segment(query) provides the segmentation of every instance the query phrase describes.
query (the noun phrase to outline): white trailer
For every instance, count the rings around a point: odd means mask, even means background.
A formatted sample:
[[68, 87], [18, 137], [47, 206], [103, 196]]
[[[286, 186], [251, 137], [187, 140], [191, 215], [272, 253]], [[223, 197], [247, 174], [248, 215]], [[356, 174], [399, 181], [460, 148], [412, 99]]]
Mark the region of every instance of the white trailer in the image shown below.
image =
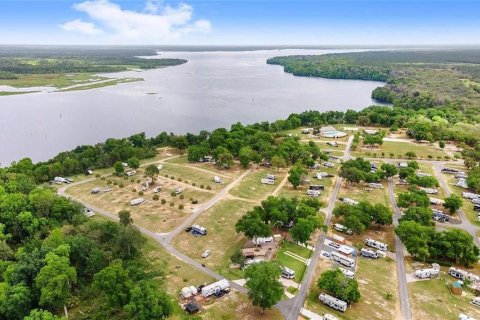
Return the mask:
[[323, 320], [338, 320], [340, 319], [330, 314], [324, 314], [323, 316]]
[[131, 170], [125, 173], [127, 174], [125, 175], [129, 176], [133, 176], [137, 173], [136, 170]]
[[326, 305], [334, 309], [339, 311], [344, 312], [347, 310], [347, 304], [346, 302], [329, 295], [322, 292], [319, 296], [319, 300]]
[[465, 198], [470, 199], [472, 199], [470, 200], [480, 198], [480, 194], [477, 194], [469, 192], [462, 192], [462, 196]]
[[439, 191], [437, 190], [439, 189], [431, 188], [420, 187], [419, 189], [427, 193], [428, 194], [438, 194]]
[[145, 202], [145, 199], [143, 198], [136, 198], [138, 199], [134, 199], [130, 201], [130, 205], [133, 206], [135, 206], [141, 204]]
[[334, 223], [334, 229], [340, 232], [343, 232], [350, 235], [354, 233], [349, 229], [341, 224], [336, 223], [335, 225]]
[[341, 198], [340, 200], [345, 203], [351, 205], [353, 205], [354, 206], [359, 204], [359, 202], [353, 199], [349, 198]]
[[283, 278], [290, 279], [294, 279], [295, 277], [295, 271], [286, 267], [281, 266], [281, 275]]
[[221, 181], [220, 177], [216, 176], [214, 176], [213, 181], [216, 183], [221, 183]]
[[340, 271], [347, 277], [353, 279], [355, 275], [355, 273], [353, 271], [346, 269], [342, 267], [339, 267]]
[[201, 292], [203, 297], [205, 298], [211, 296], [212, 294], [219, 293], [223, 291], [228, 292], [230, 289], [230, 284], [228, 280], [224, 279], [218, 281], [206, 286], [202, 288]]
[[378, 254], [375, 251], [363, 248], [361, 250], [361, 254], [363, 257], [376, 259], [378, 258]]
[[430, 197], [429, 200], [431, 205], [443, 205], [445, 203], [444, 200], [436, 198], [434, 198]]
[[253, 238], [252, 242], [256, 245], [260, 245], [266, 243], [272, 242], [273, 241], [273, 237], [255, 237], [257, 238]]
[[415, 271], [414, 273], [415, 277], [422, 279], [431, 278], [432, 278], [438, 275], [440, 270], [432, 268], [427, 268], [425, 269], [420, 269]]
[[98, 194], [100, 192], [100, 188], [96, 187], [97, 188], [93, 188], [91, 191], [92, 194]]
[[384, 188], [382, 184], [380, 183], [368, 183], [367, 186], [371, 188], [382, 189]]
[[474, 306], [480, 307], [480, 297], [475, 297], [471, 300], [471, 304], [476, 305]]
[[274, 185], [275, 183], [275, 181], [270, 179], [262, 178], [261, 181], [262, 184]]
[[450, 267], [448, 273], [452, 276], [459, 279], [464, 280], [469, 280], [473, 282], [480, 282], [480, 278], [479, 276], [464, 270], [453, 267]]
[[355, 260], [339, 253], [339, 252], [334, 251], [332, 252], [331, 253], [331, 258], [332, 260], [341, 264], [348, 267], [354, 267], [355, 265]]
[[388, 245], [378, 241], [371, 239], [367, 238], [365, 241], [365, 244], [368, 246], [384, 251], [388, 251]]
[[307, 190], [307, 196], [312, 197], [319, 197], [321, 193], [319, 190]]
[[459, 314], [458, 320], [476, 320], [476, 319], [467, 315], [463, 314]]
[[199, 225], [195, 224], [193, 226], [192, 224], [191, 230], [199, 234], [203, 235], [207, 235], [207, 229]]

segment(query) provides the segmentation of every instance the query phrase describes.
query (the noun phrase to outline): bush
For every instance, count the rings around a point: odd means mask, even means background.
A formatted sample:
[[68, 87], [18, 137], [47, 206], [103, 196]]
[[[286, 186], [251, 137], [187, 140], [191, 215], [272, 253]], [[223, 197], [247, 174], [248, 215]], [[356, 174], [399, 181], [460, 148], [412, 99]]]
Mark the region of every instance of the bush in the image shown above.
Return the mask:
[[384, 157], [385, 157], [385, 152], [381, 152], [381, 156]]
[[107, 180], [107, 184], [110, 185], [112, 184], [112, 181], [111, 180]]
[[140, 196], [143, 196], [145, 194], [143, 193], [145, 192], [142, 191], [138, 192], [139, 197]]
[[211, 190], [211, 186], [207, 186], [206, 188], [207, 190]]
[[201, 184], [200, 187], [202, 189], [204, 189], [205, 188], [203, 184]]
[[165, 178], [168, 178], [169, 177], [168, 174], [165, 174]]
[[390, 157], [393, 158], [394, 157], [394, 153], [390, 152], [392, 153], [389, 153]]
[[124, 180], [128, 180], [128, 177], [126, 176], [123, 177]]
[[142, 181], [139, 179], [135, 181], [138, 183], [140, 183]]
[[169, 177], [172, 178], [170, 179], [175, 180], [175, 177], [173, 175]]
[[133, 179], [130, 179], [130, 182], [133, 183], [135, 182], [135, 179], [131, 178]]
[[194, 186], [195, 188], [196, 184], [197, 183], [192, 182], [192, 186]]
[[114, 180], [113, 185], [117, 186], [115, 185], [118, 185], [118, 183], [119, 182], [115, 181]]
[[120, 183], [119, 186], [120, 188], [124, 188], [124, 184], [122, 183]]
[[132, 190], [133, 193], [136, 193], [137, 191], [134, 187]]
[[159, 196], [157, 195], [153, 195], [152, 199], [155, 201], [158, 201], [159, 200]]
[[184, 205], [182, 204], [181, 204], [178, 206], [179, 210], [183, 210], [184, 209]]
[[98, 173], [96, 174], [95, 175], [96, 178], [100, 178], [101, 175]]
[[198, 202], [199, 201], [195, 199], [191, 199], [191, 203], [193, 204], [197, 204]]
[[104, 177], [99, 178], [103, 181], [107, 178]]
[[176, 197], [176, 194], [173, 190], [170, 195], [173, 197]]
[[177, 180], [180, 182], [183, 180], [179, 177]]
[[434, 157], [431, 155], [426, 156], [430, 159], [432, 159]]
[[170, 207], [174, 207], [175, 203], [174, 202], [170, 202]]
[[179, 198], [182, 200], [184, 199], [184, 195], [182, 193]]
[[162, 205], [165, 205], [166, 204], [166, 200], [164, 199], [162, 199], [161, 202]]

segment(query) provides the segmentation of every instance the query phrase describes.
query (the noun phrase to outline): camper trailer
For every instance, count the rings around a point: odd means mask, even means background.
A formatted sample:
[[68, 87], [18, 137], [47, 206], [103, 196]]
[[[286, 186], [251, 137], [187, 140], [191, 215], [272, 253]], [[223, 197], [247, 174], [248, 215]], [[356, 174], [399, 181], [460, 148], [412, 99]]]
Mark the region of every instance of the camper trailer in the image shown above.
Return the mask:
[[255, 245], [259, 245], [271, 242], [273, 241], [273, 237], [256, 237], [255, 239], [254, 237], [252, 241]]
[[309, 188], [309, 190], [313, 190], [322, 191], [324, 190], [324, 186], [322, 185], [310, 185]]
[[97, 188], [93, 188], [91, 191], [92, 194], [98, 194], [100, 192], [100, 188], [96, 187]]
[[415, 271], [414, 273], [415, 277], [422, 279], [431, 278], [432, 278], [438, 275], [440, 270], [432, 268], [427, 268], [425, 269], [420, 269]]
[[320, 191], [316, 190], [309, 190], [311, 189], [307, 190], [307, 195], [311, 197], [319, 197], [321, 193]]
[[348, 267], [354, 267], [355, 265], [355, 260], [351, 258], [345, 256], [337, 252], [332, 252], [331, 254], [331, 258], [332, 260], [341, 264]]
[[427, 193], [428, 194], [438, 194], [438, 189], [432, 188], [428, 188], [420, 187], [419, 189]]
[[480, 277], [467, 271], [453, 267], [450, 267], [448, 273], [452, 276], [461, 280], [468, 280], [474, 282], [478, 282], [480, 281]]
[[332, 236], [333, 240], [334, 240], [339, 243], [341, 244], [345, 244], [346, 243], [346, 239], [343, 237], [336, 235], [334, 235]]
[[429, 200], [431, 205], [442, 205], [444, 204], [444, 200], [436, 198], [434, 198], [430, 197]]
[[363, 248], [361, 250], [361, 255], [364, 257], [369, 258], [378, 259], [378, 255], [375, 251]]
[[138, 199], [134, 199], [130, 201], [130, 205], [133, 206], [135, 206], [141, 204], [145, 202], [145, 199], [143, 198], [136, 198]]
[[334, 297], [324, 293], [319, 294], [319, 300], [326, 305], [334, 309], [339, 311], [344, 312], [347, 310], [347, 303]]
[[462, 192], [462, 195], [464, 198], [472, 200], [473, 199], [480, 198], [480, 194], [477, 194], [469, 192]]
[[334, 147], [338, 147], [338, 143], [334, 141], [329, 141], [328, 140], [327, 145]]
[[369, 188], [382, 189], [384, 188], [382, 184], [378, 183], [368, 183], [367, 185]]
[[441, 171], [444, 173], [456, 174], [460, 173], [460, 171], [456, 169], [450, 168], [443, 168]]
[[201, 291], [203, 297], [206, 298], [214, 294], [222, 292], [226, 292], [230, 291], [230, 284], [228, 280], [224, 279], [218, 281], [208, 285], [202, 288]]
[[127, 174], [125, 175], [129, 176], [133, 176], [137, 173], [136, 170], [131, 170], [125, 173]]
[[336, 223], [335, 225], [334, 223], [334, 229], [340, 232], [342, 232], [350, 235], [353, 234], [352, 230], [346, 228], [346, 227], [341, 224]]
[[332, 168], [334, 167], [334, 163], [330, 162], [323, 162], [323, 166], [324, 166], [328, 168]]
[[341, 267], [339, 267], [340, 271], [347, 277], [353, 279], [355, 275], [356, 274], [352, 271]]
[[192, 224], [191, 230], [195, 233], [202, 235], [207, 235], [207, 231], [206, 228], [203, 227], [199, 225], [195, 224], [193, 226]]
[[267, 174], [266, 178], [272, 180], [276, 180], [276, 176], [271, 174]]
[[388, 251], [388, 245], [378, 241], [371, 239], [367, 238], [365, 241], [365, 244], [368, 246], [384, 251]]
[[475, 297], [471, 300], [471, 304], [476, 305], [474, 306], [480, 307], [480, 297]]
[[261, 178], [261, 183], [263, 184], [274, 185], [275, 183], [275, 181], [270, 179], [267, 179], [263, 178], [262, 180]]
[[214, 175], [213, 181], [216, 183], [221, 183], [222, 182], [220, 178], [221, 177], [215, 176]]
[[458, 320], [476, 320], [476, 319], [467, 315], [463, 314], [459, 314]]
[[353, 205], [358, 205], [359, 203], [359, 202], [353, 199], [349, 198], [339, 198], [339, 200], [347, 204], [351, 205], [355, 206]]
[[281, 267], [281, 275], [283, 278], [290, 279], [294, 279], [295, 277], [295, 271], [290, 269], [286, 267]]

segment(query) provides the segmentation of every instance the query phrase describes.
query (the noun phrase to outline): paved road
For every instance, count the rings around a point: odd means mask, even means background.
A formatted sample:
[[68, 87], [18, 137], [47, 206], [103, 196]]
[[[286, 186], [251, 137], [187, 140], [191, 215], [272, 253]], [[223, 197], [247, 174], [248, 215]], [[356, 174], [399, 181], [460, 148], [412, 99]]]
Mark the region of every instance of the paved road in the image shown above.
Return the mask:
[[[200, 271], [208, 274], [216, 279], [224, 279], [224, 277], [207, 268], [202, 266], [201, 264], [176, 250], [170, 243], [174, 236], [185, 229], [192, 221], [202, 213], [210, 208], [223, 198], [228, 192], [232, 188], [251, 171], [249, 169], [223, 189], [215, 196], [202, 206], [196, 209], [192, 215], [171, 233], [161, 235], [134, 224], [137, 229], [143, 234], [154, 239], [166, 249], [171, 254]], [[58, 189], [58, 194], [81, 203], [95, 212], [115, 221], [119, 220], [118, 215], [106, 210], [99, 208], [68, 194], [67, 189], [74, 186], [86, 183], [95, 179], [93, 178], [63, 186], [62, 188]], [[231, 281], [230, 282], [231, 287], [245, 294], [249, 292], [247, 289]], [[142, 165], [143, 166], [150, 164], [150, 163]], [[157, 163], [157, 161], [151, 163]]]
[[[300, 314], [304, 304], [311, 284], [314, 276], [317, 265], [323, 246], [326, 237], [326, 233], [322, 232], [317, 240], [310, 262], [305, 271], [298, 293], [294, 298], [280, 302], [277, 306], [284, 316], [286, 320], [297, 320]], [[326, 212], [325, 225], [329, 226], [332, 215], [332, 212], [334, 208], [336, 199], [342, 183], [341, 179], [338, 176], [333, 190], [330, 195]], [[345, 160], [350, 159], [350, 150], [353, 140], [353, 136], [351, 136], [346, 146], [343, 158]]]
[[[404, 257], [403, 244], [399, 238], [395, 233], [396, 262], [397, 266], [397, 274], [399, 294], [400, 306], [402, 317], [403, 320], [411, 320], [412, 318], [411, 309], [409, 299], [407, 284], [405, 265]], [[393, 179], [389, 177], [388, 182], [389, 199], [392, 207], [394, 211], [394, 225], [397, 226], [398, 224], [398, 219], [402, 216], [399, 208], [397, 205], [394, 190], [394, 186]]]

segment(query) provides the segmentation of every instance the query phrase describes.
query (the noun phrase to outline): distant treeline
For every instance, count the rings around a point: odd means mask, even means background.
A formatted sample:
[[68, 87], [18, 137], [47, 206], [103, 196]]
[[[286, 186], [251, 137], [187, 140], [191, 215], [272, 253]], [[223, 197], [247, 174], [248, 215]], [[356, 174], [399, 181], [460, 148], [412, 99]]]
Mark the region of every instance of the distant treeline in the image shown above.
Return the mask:
[[480, 129], [478, 117], [446, 107], [419, 110], [380, 106], [371, 106], [360, 111], [348, 110], [344, 112], [338, 111], [321, 112], [317, 111], [307, 111], [297, 114], [292, 114], [286, 119], [273, 122], [264, 122], [247, 125], [237, 123], [231, 126], [230, 130], [219, 128], [211, 132], [202, 131], [198, 134], [188, 133], [184, 135], [163, 132], [155, 137], [147, 138], [143, 132], [123, 139], [109, 139], [93, 146], [80, 146], [70, 151], [61, 153], [48, 161], [35, 164], [28, 158], [14, 163], [6, 169], [11, 172], [24, 173], [34, 177], [36, 182], [46, 182], [57, 176], [67, 176], [82, 173], [90, 169], [111, 167], [117, 161], [127, 162], [131, 158], [144, 159], [154, 157], [158, 147], [170, 146], [182, 150], [187, 150], [190, 161], [197, 161], [207, 155], [213, 155], [221, 163], [228, 165], [235, 158], [248, 162], [266, 160], [271, 161], [274, 157], [285, 164], [293, 164], [301, 160], [306, 166], [317, 159], [325, 157], [324, 153], [314, 146], [301, 144], [297, 138], [288, 136], [283, 131], [306, 126], [318, 127], [324, 125], [347, 124], [357, 124], [363, 126], [389, 127], [394, 131], [402, 127], [406, 127], [410, 136], [418, 140], [441, 141], [452, 140], [462, 144], [465, 150], [464, 155], [469, 157], [474, 167], [480, 160], [480, 153], [474, 148], [480, 146]]
[[392, 103], [396, 106], [404, 108], [423, 109], [446, 105], [453, 106], [458, 109], [469, 108], [479, 110], [480, 98], [480, 49], [460, 49], [456, 50], [412, 51], [376, 51], [332, 54], [313, 56], [297, 56], [275, 57], [267, 60], [267, 63], [272, 64], [282, 65], [285, 71], [299, 76], [311, 76], [336, 79], [351, 79], [383, 81], [388, 83], [384, 86], [376, 89], [372, 92], [372, 98], [382, 101]]

